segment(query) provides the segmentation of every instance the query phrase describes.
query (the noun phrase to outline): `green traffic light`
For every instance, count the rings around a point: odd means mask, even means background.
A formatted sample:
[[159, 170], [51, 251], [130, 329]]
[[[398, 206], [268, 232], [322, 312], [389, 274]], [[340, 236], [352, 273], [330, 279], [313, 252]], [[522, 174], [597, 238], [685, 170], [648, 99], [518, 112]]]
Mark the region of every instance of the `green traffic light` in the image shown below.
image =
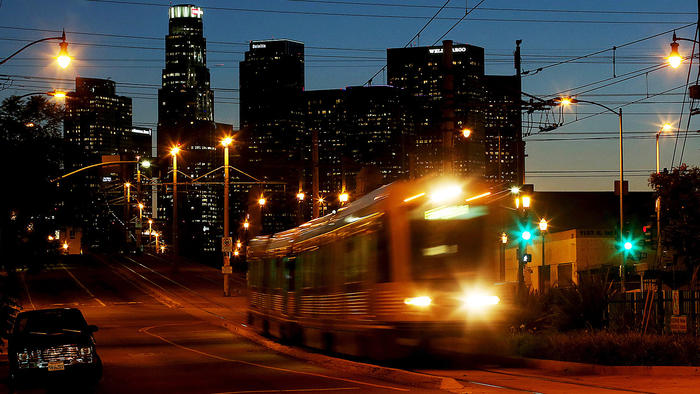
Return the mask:
[[528, 231], [523, 231], [521, 237], [525, 240], [527, 241], [531, 239], [531, 233]]
[[628, 251], [632, 249], [633, 245], [631, 242], [628, 241], [624, 243], [624, 249]]

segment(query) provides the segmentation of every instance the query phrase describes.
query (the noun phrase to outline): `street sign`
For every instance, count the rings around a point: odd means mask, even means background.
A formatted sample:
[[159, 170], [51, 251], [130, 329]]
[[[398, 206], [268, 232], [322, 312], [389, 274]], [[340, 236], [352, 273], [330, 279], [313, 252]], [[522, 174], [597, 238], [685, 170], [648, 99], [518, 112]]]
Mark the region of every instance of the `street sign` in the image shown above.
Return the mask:
[[233, 252], [233, 246], [232, 237], [222, 237], [222, 244], [221, 249], [223, 253], [229, 253]]
[[681, 316], [671, 316], [670, 327], [671, 333], [686, 333], [687, 331], [687, 316], [683, 315], [679, 315]]
[[232, 274], [232, 266], [222, 266], [222, 274]]
[[679, 315], [680, 313], [680, 302], [679, 291], [677, 290], [672, 290], [672, 314], [675, 315]]

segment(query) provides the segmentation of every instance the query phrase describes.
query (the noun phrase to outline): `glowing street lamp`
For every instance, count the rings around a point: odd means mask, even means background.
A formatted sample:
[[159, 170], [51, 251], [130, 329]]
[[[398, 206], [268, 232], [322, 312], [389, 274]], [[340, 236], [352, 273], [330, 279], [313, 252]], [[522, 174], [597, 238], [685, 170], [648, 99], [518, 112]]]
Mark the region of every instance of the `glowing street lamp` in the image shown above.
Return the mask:
[[58, 99], [62, 99], [66, 98], [67, 94], [65, 91], [62, 91], [55, 90], [45, 93], [50, 96], [54, 97]]
[[249, 228], [250, 224], [248, 220], [246, 219], [243, 224], [243, 227], [246, 232]]
[[342, 204], [347, 203], [349, 199], [349, 195], [347, 192], [343, 191], [339, 196], [339, 202]]
[[541, 232], [547, 231], [548, 226], [548, 222], [543, 218], [539, 221], [539, 228]]
[[266, 204], [266, 197], [265, 199], [263, 195], [261, 195], [258, 201], [259, 206], [262, 207]]
[[145, 207], [143, 203], [139, 203], [138, 205], [139, 211], [139, 222], [143, 221], [142, 220], [142, 212], [144, 208]]
[[503, 244], [507, 244], [508, 242], [508, 237], [506, 233], [504, 232], [502, 232], [501, 237], [501, 243]]
[[671, 51], [669, 56], [667, 59], [669, 63], [670, 66], [675, 69], [679, 67], [681, 67], [680, 66], [682, 62], [682, 58], [679, 53], [678, 49], [679, 45], [676, 41], [678, 39], [677, 38], [674, 31], [674, 37], [673, 41], [670, 45], [671, 47]]
[[300, 202], [304, 200], [305, 198], [305, 193], [303, 191], [299, 191], [296, 196], [296, 197], [299, 201]]
[[56, 58], [58, 64], [61, 68], [65, 69], [70, 63], [72, 59], [68, 52], [68, 44], [66, 41], [66, 37], [64, 30], [61, 36], [44, 38], [31, 42], [4, 59], [0, 60], [0, 66], [24, 50], [31, 46], [41, 42], [52, 40], [62, 40], [59, 44], [59, 52]]
[[468, 128], [463, 128], [461, 132], [463, 137], [465, 138], [469, 138], [471, 136], [472, 132], [472, 130]]
[[65, 240], [62, 246], [63, 249], [66, 254], [68, 253], [69, 246], [67, 242]]
[[148, 233], [149, 235], [149, 246], [151, 242], [151, 238], [153, 233], [152, 227], [153, 221], [152, 219], [148, 219], [149, 229]]

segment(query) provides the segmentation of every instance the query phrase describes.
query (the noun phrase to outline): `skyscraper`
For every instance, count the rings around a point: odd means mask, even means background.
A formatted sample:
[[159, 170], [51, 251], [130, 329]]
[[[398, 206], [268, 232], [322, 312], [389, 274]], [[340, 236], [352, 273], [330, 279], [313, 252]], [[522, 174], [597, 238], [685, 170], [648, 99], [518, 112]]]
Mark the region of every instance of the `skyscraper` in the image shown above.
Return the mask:
[[158, 134], [158, 151], [160, 156], [166, 153], [171, 145], [177, 143], [191, 145], [208, 145], [214, 129], [214, 96], [210, 86], [210, 74], [206, 64], [206, 40], [203, 35], [202, 9], [193, 5], [177, 5], [169, 8], [169, 33], [166, 37], [165, 67], [162, 72], [162, 87], [159, 91]]
[[486, 75], [485, 135], [486, 170], [484, 175], [488, 181], [506, 186], [522, 184], [524, 181], [519, 174], [524, 174], [524, 169], [519, 168], [524, 161], [520, 160], [519, 146], [522, 142], [521, 91], [520, 76], [502, 76]]
[[[135, 144], [137, 139], [132, 132], [132, 103], [131, 98], [116, 95], [116, 85], [114, 81], [102, 79], [77, 77], [75, 91], [67, 94], [65, 103], [64, 138], [66, 142], [65, 163], [67, 170], [74, 170], [102, 162], [104, 157], [109, 157], [113, 160], [133, 160], [137, 156], [148, 155], [151, 144]], [[87, 246], [115, 246], [119, 239], [109, 239], [109, 229], [112, 216], [122, 217], [120, 211], [122, 207], [113, 207], [114, 202], [123, 197], [121, 191], [122, 183], [129, 179], [129, 168], [124, 166], [110, 166], [95, 170], [84, 171], [66, 179], [62, 186], [67, 193], [63, 212], [68, 223], [84, 229], [83, 240]], [[117, 203], [123, 206], [123, 200]]]
[[[304, 123], [304, 43], [288, 40], [252, 41], [244, 59], [240, 64], [240, 113], [241, 137], [247, 144], [245, 156], [251, 167], [251, 174], [262, 180], [287, 183], [287, 188], [267, 188], [267, 203], [262, 214], [263, 232], [285, 229], [294, 225], [297, 216], [291, 213], [297, 204], [295, 197], [300, 177], [303, 171], [302, 154], [302, 142], [305, 138]], [[250, 201], [257, 201], [259, 196], [255, 196]], [[286, 193], [281, 190], [291, 191]]]
[[[245, 54], [245, 59], [240, 64], [240, 119], [241, 129], [248, 143], [248, 162], [262, 164], [266, 169], [289, 165], [289, 161], [296, 161], [300, 159], [299, 142], [302, 138], [304, 114], [303, 100], [304, 82], [304, 43], [288, 40], [265, 40], [261, 41], [251, 41], [249, 50]], [[262, 172], [262, 176], [269, 175]]]
[[[443, 46], [425, 47], [393, 48], [387, 49], [387, 77], [390, 85], [404, 89], [414, 98], [414, 112], [417, 118], [416, 145], [416, 176], [443, 172], [445, 162], [451, 162], [451, 166], [455, 173], [482, 176], [484, 171], [484, 151], [483, 147], [484, 129], [483, 99], [485, 94], [484, 87], [484, 48], [465, 44], [453, 45], [450, 41], [451, 52], [444, 52]], [[473, 131], [468, 139], [461, 138], [459, 132], [463, 127]], [[445, 123], [450, 123], [454, 132], [450, 135], [445, 132]]]
[[78, 149], [78, 156], [70, 155], [68, 165], [77, 168], [100, 162], [101, 155], [116, 155], [123, 154], [131, 150], [132, 103], [131, 98], [116, 95], [116, 85], [114, 81], [102, 79], [76, 77], [76, 90], [67, 94], [65, 106], [64, 133], [64, 138], [68, 144]]
[[[157, 136], [159, 157], [165, 169], [172, 163], [168, 153], [171, 146], [181, 145], [178, 170], [194, 178], [204, 175], [215, 168], [217, 140], [214, 118], [213, 92], [210, 87], [210, 74], [206, 64], [206, 40], [203, 34], [203, 10], [195, 5], [186, 4], [169, 7], [169, 30], [166, 39], [165, 67], [162, 72], [162, 87], [159, 91], [158, 131]], [[220, 191], [213, 185], [205, 183], [191, 183], [178, 188], [179, 246], [183, 254], [197, 255], [215, 253], [221, 232], [222, 210], [220, 203]], [[159, 217], [172, 218], [172, 188], [167, 188], [161, 196]], [[168, 183], [166, 170], [161, 175], [162, 181]]]

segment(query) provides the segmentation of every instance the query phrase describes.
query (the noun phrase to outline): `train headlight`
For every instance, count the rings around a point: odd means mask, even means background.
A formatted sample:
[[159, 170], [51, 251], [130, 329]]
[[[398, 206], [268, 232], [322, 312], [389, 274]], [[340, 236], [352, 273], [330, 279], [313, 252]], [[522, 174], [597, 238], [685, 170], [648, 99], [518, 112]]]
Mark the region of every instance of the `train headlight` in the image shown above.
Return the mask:
[[448, 184], [444, 185], [441, 185], [437, 187], [429, 193], [430, 200], [434, 203], [443, 203], [455, 200], [459, 198], [462, 194], [462, 186], [455, 184]]
[[432, 301], [431, 297], [427, 296], [420, 296], [416, 297], [406, 298], [404, 301], [405, 304], [420, 307], [427, 307], [431, 305]]
[[500, 302], [500, 298], [497, 296], [484, 293], [477, 293], [479, 292], [467, 294], [463, 299], [464, 307], [470, 310], [476, 310], [474, 311], [483, 310], [491, 306], [496, 305]]

